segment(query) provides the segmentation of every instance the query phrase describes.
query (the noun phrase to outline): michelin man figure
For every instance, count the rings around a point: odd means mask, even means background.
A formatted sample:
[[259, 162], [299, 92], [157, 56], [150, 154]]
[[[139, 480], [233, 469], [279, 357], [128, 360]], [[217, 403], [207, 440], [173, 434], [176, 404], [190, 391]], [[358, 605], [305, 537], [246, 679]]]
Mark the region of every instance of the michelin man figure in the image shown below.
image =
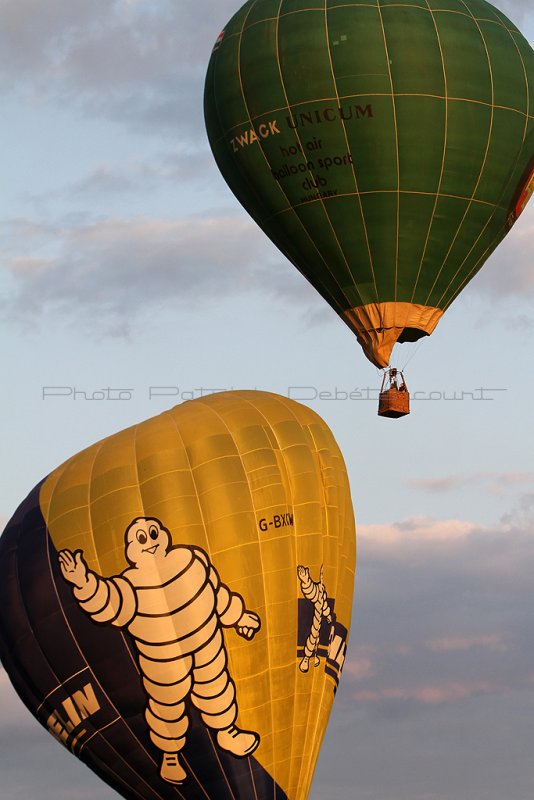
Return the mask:
[[149, 699], [145, 714], [152, 742], [162, 753], [160, 775], [167, 783], [180, 784], [188, 777], [178, 756], [185, 745], [189, 722], [185, 704], [188, 697], [200, 712], [204, 724], [215, 732], [218, 746], [238, 757], [248, 757], [258, 746], [260, 738], [257, 733], [241, 730], [235, 725], [238, 713], [235, 686], [229, 673], [222, 628], [234, 627], [240, 636], [250, 640], [260, 630], [261, 622], [258, 615], [245, 609], [243, 598], [224, 585], [205, 551], [194, 546], [172, 545], [171, 534], [157, 518], [139, 516], [130, 523], [125, 534], [125, 555], [130, 567], [116, 577], [104, 578], [88, 568], [81, 550], [59, 552], [59, 559], [62, 575], [73, 587], [73, 593], [80, 607], [96, 622], [127, 629], [135, 641], [143, 684]]

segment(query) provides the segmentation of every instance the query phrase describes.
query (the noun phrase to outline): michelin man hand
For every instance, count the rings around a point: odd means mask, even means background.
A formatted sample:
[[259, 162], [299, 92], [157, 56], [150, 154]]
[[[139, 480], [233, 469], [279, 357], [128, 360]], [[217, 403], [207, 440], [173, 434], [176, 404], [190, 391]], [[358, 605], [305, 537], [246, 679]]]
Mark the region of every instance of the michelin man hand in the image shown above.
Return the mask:
[[73, 584], [80, 589], [84, 587], [87, 582], [87, 577], [88, 569], [84, 559], [82, 550], [76, 550], [73, 554], [69, 549], [65, 549], [59, 552], [59, 560], [62, 574], [65, 580]]
[[236, 624], [236, 629], [238, 634], [243, 637], [250, 640], [260, 630], [261, 624], [260, 616], [253, 612], [245, 611]]

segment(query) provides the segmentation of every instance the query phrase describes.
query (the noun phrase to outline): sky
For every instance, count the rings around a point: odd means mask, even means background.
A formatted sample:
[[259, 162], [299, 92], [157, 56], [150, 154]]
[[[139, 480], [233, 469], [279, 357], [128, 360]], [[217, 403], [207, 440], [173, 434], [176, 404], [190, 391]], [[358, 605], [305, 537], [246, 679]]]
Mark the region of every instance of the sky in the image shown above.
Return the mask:
[[[449, 310], [429, 340], [399, 347], [396, 358], [416, 399], [410, 416], [398, 421], [380, 420], [375, 413], [380, 373], [365, 360], [352, 334], [252, 223], [221, 179], [208, 147], [202, 115], [203, 78], [213, 43], [236, 7], [235, 0], [90, 0], [2, 0], [0, 7], [0, 94], [2, 107], [0, 221], [0, 354], [2, 367], [0, 528], [37, 481], [72, 454], [101, 438], [206, 391], [253, 387], [278, 392], [311, 405], [331, 426], [347, 461], [358, 529], [358, 559], [352, 632], [345, 668], [309, 800], [530, 800], [534, 794], [534, 631], [534, 497], [532, 336], [534, 203], [529, 206], [503, 244]], [[47, 735], [24, 709], [0, 667], [0, 800], [111, 800], [116, 795]], [[534, 42], [534, 10], [530, 0], [500, 0], [496, 3]]]

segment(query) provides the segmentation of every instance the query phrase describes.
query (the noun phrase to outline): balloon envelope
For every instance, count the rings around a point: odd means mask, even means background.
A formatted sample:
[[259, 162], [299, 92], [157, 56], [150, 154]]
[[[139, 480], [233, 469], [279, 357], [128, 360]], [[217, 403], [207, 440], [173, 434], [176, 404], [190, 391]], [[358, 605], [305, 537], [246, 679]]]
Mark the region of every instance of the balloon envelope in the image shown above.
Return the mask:
[[42, 725], [126, 799], [301, 800], [307, 796], [345, 654], [351, 611], [355, 558], [354, 516], [343, 458], [328, 427], [313, 411], [293, 401], [264, 392], [227, 392], [188, 402], [106, 439], [69, 459], [34, 489], [19, 508], [0, 539], [0, 657], [20, 696]]
[[446, 309], [505, 236], [532, 192], [534, 160], [534, 52], [510, 19], [484, 0], [416, 0], [410, 3], [304, 0], [250, 0], [235, 14], [217, 40], [208, 69], [205, 88], [205, 116], [209, 140], [219, 168], [233, 192], [263, 230], [354, 331], [368, 358], [379, 367], [387, 366], [395, 341], [413, 341], [432, 332]]

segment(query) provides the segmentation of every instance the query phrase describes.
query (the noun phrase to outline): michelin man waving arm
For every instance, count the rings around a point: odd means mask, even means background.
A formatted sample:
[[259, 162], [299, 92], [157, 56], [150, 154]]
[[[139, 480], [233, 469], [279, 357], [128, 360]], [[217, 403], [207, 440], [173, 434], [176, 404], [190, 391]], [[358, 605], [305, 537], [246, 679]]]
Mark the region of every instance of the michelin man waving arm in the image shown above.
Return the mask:
[[257, 614], [246, 609], [243, 598], [229, 589], [221, 580], [207, 553], [195, 546], [173, 545], [169, 530], [156, 518], [138, 517], [128, 526], [125, 536], [125, 556], [130, 565], [121, 575], [105, 578], [88, 568], [81, 551], [62, 550], [58, 555], [63, 578], [70, 583], [80, 608], [96, 622], [128, 630], [136, 645], [141, 676], [148, 700], [145, 716], [153, 743], [162, 751], [161, 777], [171, 783], [180, 784], [188, 777], [178, 757], [185, 744], [189, 722], [185, 701], [190, 700], [197, 708], [205, 725], [215, 732], [218, 746], [238, 757], [247, 757], [259, 746], [260, 738], [256, 732], [241, 730], [235, 725], [238, 713], [235, 685], [229, 673], [222, 628], [234, 628], [239, 635], [250, 641], [260, 631], [261, 621]]

